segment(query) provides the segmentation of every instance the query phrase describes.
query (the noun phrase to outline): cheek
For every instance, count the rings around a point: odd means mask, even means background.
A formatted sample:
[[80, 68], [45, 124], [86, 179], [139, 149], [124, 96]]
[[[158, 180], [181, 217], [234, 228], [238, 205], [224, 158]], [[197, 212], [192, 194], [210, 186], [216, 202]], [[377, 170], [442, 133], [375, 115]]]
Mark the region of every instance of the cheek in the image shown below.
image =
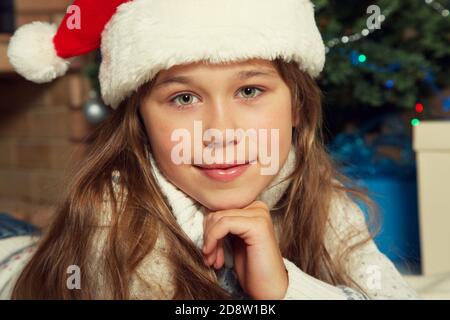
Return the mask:
[[280, 127], [291, 126], [292, 128], [292, 104], [290, 91], [287, 86], [283, 86], [277, 93], [274, 97], [272, 104], [273, 107], [270, 109], [273, 117], [274, 123], [277, 123]]
[[163, 113], [158, 107], [150, 104], [145, 104], [141, 110], [141, 115], [143, 119], [145, 126], [147, 135], [152, 149], [155, 157], [162, 163], [166, 163], [170, 160], [170, 156], [173, 143], [171, 140], [172, 132], [176, 129], [175, 125], [171, 122], [165, 120], [167, 117]]
[[[269, 150], [278, 150], [282, 152], [290, 145], [292, 137], [292, 109], [289, 93], [280, 95], [272, 101], [269, 108], [267, 108], [263, 115], [262, 113], [258, 122], [259, 128], [267, 128], [268, 142], [268, 146]], [[278, 134], [274, 134], [275, 131]]]
[[276, 127], [280, 128], [280, 144], [289, 143], [290, 145], [291, 140], [292, 128], [293, 124], [292, 113], [292, 104], [290, 90], [286, 85], [282, 91], [279, 97], [279, 111], [274, 118], [276, 123]]

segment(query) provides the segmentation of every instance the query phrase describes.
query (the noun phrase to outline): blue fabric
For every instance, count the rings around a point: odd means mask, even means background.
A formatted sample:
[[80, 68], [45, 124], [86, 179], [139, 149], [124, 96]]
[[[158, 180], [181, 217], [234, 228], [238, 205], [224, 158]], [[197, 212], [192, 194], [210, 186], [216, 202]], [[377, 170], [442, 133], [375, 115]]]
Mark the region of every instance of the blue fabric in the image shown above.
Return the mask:
[[8, 214], [4, 213], [0, 213], [0, 239], [3, 239], [16, 236], [30, 235], [35, 234], [39, 234], [40, 232], [39, 228], [38, 228], [33, 225], [23, 221], [14, 218]]
[[237, 275], [232, 268], [228, 268], [224, 266], [220, 270], [213, 269], [216, 273], [220, 286], [225, 290], [232, 295], [233, 299], [238, 300], [251, 300], [251, 297], [243, 291], [238, 280]]

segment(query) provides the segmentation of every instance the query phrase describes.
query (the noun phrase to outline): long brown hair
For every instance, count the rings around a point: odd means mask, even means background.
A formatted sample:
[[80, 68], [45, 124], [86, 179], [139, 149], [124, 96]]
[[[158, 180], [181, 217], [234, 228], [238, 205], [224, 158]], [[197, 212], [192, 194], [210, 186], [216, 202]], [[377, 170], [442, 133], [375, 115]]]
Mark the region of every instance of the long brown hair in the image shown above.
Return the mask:
[[[93, 133], [93, 141], [86, 158], [71, 174], [66, 192], [51, 221], [40, 240], [35, 253], [22, 272], [13, 290], [12, 299], [96, 299], [101, 298], [130, 299], [130, 278], [144, 258], [154, 250], [158, 236], [163, 234], [167, 248], [177, 248], [166, 252], [173, 272], [175, 292], [171, 299], [231, 299], [230, 295], [219, 286], [214, 271], [203, 264], [202, 253], [180, 228], [152, 175], [148, 157], [149, 142], [139, 111], [139, 104], [152, 88], [151, 81], [122, 103]], [[298, 116], [299, 122], [293, 130], [293, 142], [297, 148], [297, 165], [287, 192], [277, 205], [281, 213], [278, 222], [281, 231], [280, 248], [283, 256], [294, 262], [297, 266], [310, 275], [334, 285], [355, 285], [343, 266], [344, 253], [339, 259], [332, 259], [324, 243], [329, 206], [336, 191], [349, 193], [367, 204], [373, 211], [374, 205], [363, 191], [355, 187], [350, 180], [340, 173], [328, 154], [323, 143], [321, 93], [315, 81], [307, 74], [301, 71], [295, 61], [287, 62], [277, 58], [273, 63], [292, 92], [292, 112]], [[111, 221], [101, 259], [93, 266], [92, 254], [98, 245], [95, 236], [101, 225], [106, 195], [109, 202]], [[71, 265], [78, 265], [81, 271], [82, 290], [69, 290], [66, 285], [67, 269]], [[116, 169], [120, 174], [120, 192], [116, 190], [111, 177]], [[352, 250], [372, 238], [368, 237], [354, 246]]]

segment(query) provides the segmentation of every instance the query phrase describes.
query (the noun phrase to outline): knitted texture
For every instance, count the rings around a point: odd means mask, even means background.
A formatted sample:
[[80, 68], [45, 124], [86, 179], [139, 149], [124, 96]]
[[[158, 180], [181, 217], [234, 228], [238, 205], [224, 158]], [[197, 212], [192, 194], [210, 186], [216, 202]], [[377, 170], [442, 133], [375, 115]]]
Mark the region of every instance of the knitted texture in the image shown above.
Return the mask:
[[[304, 272], [294, 263], [286, 258], [283, 259], [288, 275], [289, 283], [284, 300], [311, 299], [419, 299], [418, 295], [406, 282], [390, 260], [380, 251], [371, 239], [364, 245], [352, 251], [345, 262], [347, 273], [364, 292], [342, 285], [335, 286], [315, 278]], [[345, 195], [336, 195], [331, 201], [328, 224], [325, 235], [325, 246], [333, 260], [344, 249], [369, 236], [364, 215], [355, 202]], [[132, 299], [170, 299], [174, 293], [173, 273], [166, 255], [168, 249], [163, 237], [158, 237], [155, 249], [142, 261], [135, 276], [131, 277], [130, 292]], [[205, 212], [204, 208], [167, 180], [161, 173], [151, 158], [156, 178], [180, 226], [198, 248], [203, 246], [203, 220]], [[7, 258], [0, 266], [0, 299], [8, 299], [15, 282], [26, 263], [34, 252], [36, 239], [32, 238], [26, 239], [21, 237], [0, 240], [0, 250]], [[251, 299], [241, 288], [233, 266], [233, 258], [231, 246], [227, 245], [225, 249], [226, 255], [225, 265], [220, 269], [215, 271], [220, 285], [236, 299]], [[295, 160], [295, 153], [292, 147], [288, 159], [270, 185], [257, 198], [264, 201], [272, 208], [288, 187], [288, 182], [278, 183], [292, 171]], [[100, 256], [108, 230], [101, 227], [95, 241], [96, 254], [92, 254], [92, 267], [100, 265], [97, 260]], [[106, 223], [111, 212], [111, 202], [105, 197], [103, 210], [100, 214]], [[120, 180], [117, 172], [114, 180], [117, 184]], [[281, 231], [276, 226], [277, 240]], [[105, 294], [99, 291], [99, 297], [105, 298]], [[145, 284], [140, 279], [148, 280]]]

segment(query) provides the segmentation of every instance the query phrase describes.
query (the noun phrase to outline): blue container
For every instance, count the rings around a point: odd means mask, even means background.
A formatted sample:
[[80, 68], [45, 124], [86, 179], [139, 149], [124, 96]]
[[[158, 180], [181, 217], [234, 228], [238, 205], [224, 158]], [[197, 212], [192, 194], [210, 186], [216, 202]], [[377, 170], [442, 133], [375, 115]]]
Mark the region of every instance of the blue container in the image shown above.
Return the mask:
[[[358, 184], [368, 189], [369, 195], [376, 203], [379, 208], [381, 227], [379, 232], [375, 239], [378, 248], [392, 260], [396, 266], [403, 268], [410, 268], [414, 273], [420, 264], [420, 248], [417, 199], [417, 189], [416, 176], [414, 175], [403, 179], [393, 176], [368, 177], [363, 179], [355, 180]], [[367, 214], [365, 207], [361, 206], [362, 210]]]
[[[339, 163], [343, 164], [342, 170], [344, 174], [351, 178], [359, 185], [367, 189], [370, 197], [377, 203], [379, 211], [381, 226], [379, 234], [374, 238], [378, 248], [405, 272], [409, 271], [414, 272], [420, 271], [420, 253], [417, 186], [415, 156], [411, 143], [411, 138], [408, 134], [408, 130], [397, 115], [386, 115], [374, 119], [363, 127], [358, 132], [348, 133], [343, 132], [336, 136], [330, 146], [331, 156]], [[372, 140], [366, 139], [366, 134], [380, 125], [389, 129], [387, 134], [381, 132]], [[381, 151], [386, 147], [396, 150], [397, 157], [391, 157]], [[361, 209], [367, 214], [365, 206], [360, 204]]]

